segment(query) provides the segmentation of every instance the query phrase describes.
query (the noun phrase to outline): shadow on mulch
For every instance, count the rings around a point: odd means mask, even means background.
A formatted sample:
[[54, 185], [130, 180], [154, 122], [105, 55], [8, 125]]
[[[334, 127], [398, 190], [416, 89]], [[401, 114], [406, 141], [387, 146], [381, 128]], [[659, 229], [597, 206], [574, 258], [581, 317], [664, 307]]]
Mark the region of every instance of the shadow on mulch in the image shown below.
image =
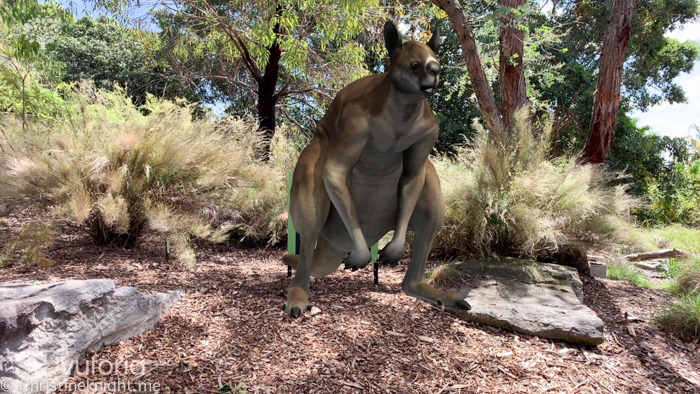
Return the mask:
[[[622, 312], [617, 306], [615, 300], [620, 298], [611, 293], [605, 284], [594, 279], [584, 278], [584, 285], [585, 296], [584, 303], [596, 312], [605, 323], [606, 329], [612, 339], [636, 357], [642, 365], [652, 371], [646, 376], [662, 387], [677, 388], [684, 385], [689, 387], [694, 392], [700, 392], [700, 387], [681, 376], [673, 367], [663, 360], [664, 356], [659, 354], [647, 343], [646, 339], [653, 337], [657, 333], [652, 332], [647, 325], [635, 325], [636, 338], [629, 334], [627, 326], [627, 314]], [[629, 298], [634, 299], [647, 296], [651, 290], [638, 288], [631, 285], [626, 290]], [[595, 298], [588, 295], [595, 294]]]

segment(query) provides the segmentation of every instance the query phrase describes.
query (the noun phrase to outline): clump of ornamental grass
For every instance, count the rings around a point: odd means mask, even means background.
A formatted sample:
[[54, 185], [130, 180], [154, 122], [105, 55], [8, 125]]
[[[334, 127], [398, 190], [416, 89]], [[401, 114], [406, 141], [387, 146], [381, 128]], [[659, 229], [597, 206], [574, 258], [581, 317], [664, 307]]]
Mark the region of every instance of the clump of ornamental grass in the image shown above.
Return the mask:
[[22, 264], [32, 264], [44, 256], [46, 249], [55, 236], [55, 232], [51, 225], [36, 221], [32, 221], [24, 225], [17, 235], [12, 236], [0, 251], [0, 267], [4, 267], [16, 261]]
[[693, 259], [679, 264], [675, 278], [677, 284], [675, 287], [678, 295], [700, 295], [700, 259]]
[[681, 297], [673, 302], [670, 306], [663, 310], [659, 316], [655, 320], [655, 322], [670, 331], [682, 338], [688, 340], [696, 339], [700, 337], [700, 294], [690, 294]]
[[463, 282], [464, 274], [456, 266], [454, 262], [447, 262], [429, 270], [428, 275], [428, 280], [431, 284], [442, 287], [455, 286]]
[[563, 245], [597, 246], [601, 247], [628, 242], [627, 229], [631, 226], [625, 219], [628, 209], [638, 202], [625, 192], [627, 187], [613, 184], [620, 176], [606, 171], [601, 166], [580, 165], [577, 157], [550, 158], [552, 122], [546, 121], [534, 128], [528, 120], [528, 112], [521, 112], [517, 115], [512, 142], [506, 143], [496, 136], [489, 135], [479, 123], [474, 123], [479, 135], [471, 147], [460, 148], [454, 157], [441, 156], [434, 160], [442, 185], [446, 206], [445, 224], [437, 237], [436, 250], [440, 255], [484, 257], [494, 255], [533, 258], [547, 251], [555, 251]]
[[[97, 245], [114, 245], [127, 248], [134, 247], [145, 229], [151, 228], [170, 240], [176, 257], [189, 265], [194, 263], [194, 253], [189, 242], [192, 237], [219, 243], [233, 238], [278, 241], [284, 223], [279, 223], [286, 204], [284, 171], [271, 164], [261, 164], [255, 160], [257, 127], [253, 122], [235, 118], [193, 120], [191, 105], [148, 97], [146, 105], [136, 108], [119, 88], [114, 92], [100, 91], [85, 83], [75, 88], [67, 101], [71, 104], [67, 115], [49, 129], [36, 125], [25, 131], [17, 124], [6, 124], [0, 160], [0, 197], [9, 200], [19, 197], [41, 199], [56, 204], [59, 212], [69, 216], [86, 229]], [[277, 140], [275, 149], [281, 150], [285, 140]]]

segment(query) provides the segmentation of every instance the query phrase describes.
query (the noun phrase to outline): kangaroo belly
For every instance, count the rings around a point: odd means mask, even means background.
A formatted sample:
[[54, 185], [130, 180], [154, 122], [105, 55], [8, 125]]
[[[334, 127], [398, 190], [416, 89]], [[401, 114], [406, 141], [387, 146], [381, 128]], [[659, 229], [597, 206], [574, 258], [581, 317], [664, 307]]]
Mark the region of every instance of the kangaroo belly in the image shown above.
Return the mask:
[[[354, 169], [351, 178], [353, 193], [356, 205], [359, 223], [368, 245], [374, 245], [381, 237], [394, 228], [398, 206], [398, 184], [402, 170], [402, 161], [394, 155], [383, 155], [379, 154], [369, 158], [362, 157]], [[340, 216], [332, 204], [329, 215], [321, 233], [325, 238], [338, 247], [349, 252], [352, 248], [353, 242]]]

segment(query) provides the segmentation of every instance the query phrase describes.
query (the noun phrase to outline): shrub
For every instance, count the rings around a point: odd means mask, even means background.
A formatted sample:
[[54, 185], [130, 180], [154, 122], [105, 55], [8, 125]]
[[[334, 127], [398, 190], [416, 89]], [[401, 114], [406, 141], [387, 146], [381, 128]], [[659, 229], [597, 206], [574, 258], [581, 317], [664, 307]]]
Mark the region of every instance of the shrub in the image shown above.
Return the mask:
[[[217, 242], [226, 240], [232, 234], [242, 238], [279, 240], [278, 234], [283, 227], [279, 220], [286, 207], [285, 172], [271, 164], [259, 164], [254, 158], [257, 125], [237, 118], [192, 120], [190, 105], [149, 98], [143, 107], [135, 107], [119, 88], [114, 92], [99, 91], [84, 83], [76, 88], [69, 98], [69, 114], [49, 130], [36, 125], [27, 133], [15, 124], [6, 126], [6, 139], [1, 142], [4, 153], [0, 159], [0, 182], [6, 185], [0, 193], [6, 200], [22, 196], [46, 199], [57, 204], [60, 212], [71, 216], [87, 230], [96, 244], [134, 247], [145, 227], [150, 227], [171, 240], [175, 255], [185, 262], [192, 263], [195, 256], [188, 243], [191, 237]], [[283, 151], [284, 140], [282, 136], [275, 142], [277, 151]], [[276, 164], [287, 163], [283, 157]]]
[[515, 140], [510, 146], [489, 137], [481, 125], [474, 123], [480, 135], [471, 148], [460, 148], [454, 157], [438, 157], [435, 162], [442, 184], [447, 209], [444, 229], [438, 235], [436, 250], [440, 255], [468, 255], [482, 257], [495, 254], [531, 258], [543, 252], [557, 250], [562, 244], [590, 246], [609, 246], [614, 244], [631, 242], [625, 235], [630, 225], [624, 220], [629, 208], [638, 202], [626, 193], [626, 186], [612, 186], [611, 182], [620, 176], [607, 172], [601, 166], [579, 165], [577, 157], [549, 159], [552, 122], [544, 122], [538, 129], [537, 137], [525, 119], [526, 113], [520, 112], [514, 132]]
[[655, 319], [656, 323], [685, 339], [691, 339], [700, 337], [700, 294], [694, 294], [681, 297], [668, 308], [663, 311], [660, 316]]
[[659, 224], [666, 225], [674, 223], [680, 223], [687, 226], [694, 227], [700, 224], [700, 160], [693, 163], [672, 163], [669, 170], [665, 171], [659, 182], [650, 185], [647, 191], [648, 204], [646, 209], [640, 212], [639, 216], [649, 224]]

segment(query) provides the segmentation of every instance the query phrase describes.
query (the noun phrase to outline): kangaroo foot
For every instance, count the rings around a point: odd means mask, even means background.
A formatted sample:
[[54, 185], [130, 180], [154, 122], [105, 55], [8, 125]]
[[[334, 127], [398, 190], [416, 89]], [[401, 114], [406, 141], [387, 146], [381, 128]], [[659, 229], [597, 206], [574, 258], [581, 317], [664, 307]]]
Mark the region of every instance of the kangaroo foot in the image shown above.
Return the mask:
[[284, 311], [289, 315], [295, 318], [299, 317], [305, 311], [310, 309], [311, 307], [308, 300], [308, 292], [300, 287], [293, 287], [289, 289], [288, 294], [287, 301], [283, 304], [282, 309]]
[[358, 269], [366, 267], [370, 263], [371, 259], [371, 253], [369, 248], [360, 248], [349, 253], [347, 257], [344, 260], [344, 269], [352, 269], [352, 271], [356, 271]]
[[441, 307], [452, 307], [466, 310], [470, 310], [471, 306], [460, 296], [457, 294], [443, 291], [434, 288], [425, 282], [416, 282], [402, 285], [403, 292], [410, 296], [427, 301]]
[[379, 256], [378, 260], [380, 263], [393, 264], [397, 263], [403, 258], [405, 250], [405, 242], [398, 240], [393, 239], [379, 252]]

